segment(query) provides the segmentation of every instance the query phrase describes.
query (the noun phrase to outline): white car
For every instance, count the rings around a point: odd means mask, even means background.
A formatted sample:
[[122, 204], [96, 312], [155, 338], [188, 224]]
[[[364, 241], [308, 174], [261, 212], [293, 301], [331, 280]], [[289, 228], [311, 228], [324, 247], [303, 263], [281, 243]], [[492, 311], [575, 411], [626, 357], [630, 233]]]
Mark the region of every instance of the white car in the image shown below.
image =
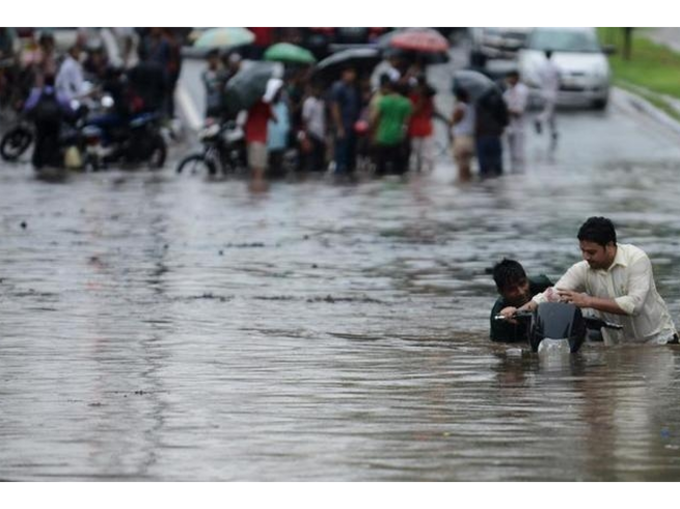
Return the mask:
[[496, 59], [515, 60], [518, 52], [525, 44], [527, 35], [531, 32], [531, 27], [474, 27], [469, 29], [470, 41], [470, 64], [474, 67], [484, 68], [488, 60]]
[[558, 96], [558, 104], [586, 104], [598, 109], [606, 108], [609, 95], [611, 72], [606, 52], [599, 43], [595, 29], [586, 27], [570, 28], [550, 28], [542, 27], [533, 29], [527, 39], [526, 47], [519, 52], [518, 67], [521, 77], [530, 90], [531, 104], [541, 103], [539, 71], [546, 59], [545, 51], [552, 50], [552, 59], [560, 71], [560, 86]]

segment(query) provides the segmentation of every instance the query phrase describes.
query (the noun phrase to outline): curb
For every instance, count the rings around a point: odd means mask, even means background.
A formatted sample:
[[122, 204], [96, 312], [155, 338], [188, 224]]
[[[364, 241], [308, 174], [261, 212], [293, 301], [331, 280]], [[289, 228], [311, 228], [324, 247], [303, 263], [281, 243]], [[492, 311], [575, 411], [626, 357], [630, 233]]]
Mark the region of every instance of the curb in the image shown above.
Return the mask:
[[647, 100], [639, 95], [619, 87], [614, 87], [617, 94], [622, 96], [630, 105], [638, 111], [652, 118], [672, 130], [677, 134], [680, 135], [680, 122], [670, 116], [666, 113], [655, 106]]

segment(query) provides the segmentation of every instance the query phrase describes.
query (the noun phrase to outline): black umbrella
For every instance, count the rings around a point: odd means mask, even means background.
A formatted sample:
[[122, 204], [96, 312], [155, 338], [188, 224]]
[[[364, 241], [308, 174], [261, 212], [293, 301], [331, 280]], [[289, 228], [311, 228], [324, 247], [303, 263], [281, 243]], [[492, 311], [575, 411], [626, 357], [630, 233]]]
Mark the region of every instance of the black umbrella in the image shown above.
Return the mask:
[[352, 48], [335, 53], [319, 62], [315, 67], [314, 72], [315, 77], [326, 80], [333, 80], [338, 78], [345, 67], [354, 67], [360, 75], [371, 71], [382, 59], [380, 49], [372, 47], [366, 47], [364, 48]]
[[488, 77], [480, 72], [468, 70], [462, 70], [454, 73], [453, 78], [453, 90], [462, 89], [468, 93], [472, 101], [476, 101], [483, 96], [493, 91], [500, 93], [502, 92], [496, 83]]
[[242, 110], [248, 110], [262, 98], [266, 91], [268, 81], [272, 78], [279, 78], [283, 76], [283, 65], [277, 62], [268, 62], [258, 61], [256, 62], [243, 62], [243, 68], [236, 73], [228, 82], [225, 89], [225, 100], [226, 106], [230, 113], [235, 114]]

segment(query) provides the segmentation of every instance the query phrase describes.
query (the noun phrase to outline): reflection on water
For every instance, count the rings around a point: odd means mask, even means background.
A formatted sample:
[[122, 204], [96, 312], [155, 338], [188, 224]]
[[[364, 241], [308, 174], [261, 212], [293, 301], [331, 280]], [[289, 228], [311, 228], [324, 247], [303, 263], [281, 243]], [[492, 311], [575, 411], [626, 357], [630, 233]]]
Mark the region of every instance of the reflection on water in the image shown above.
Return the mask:
[[[284, 480], [676, 480], [680, 473], [680, 412], [677, 407], [679, 347], [607, 349], [590, 345], [567, 359], [544, 359], [516, 347], [489, 344], [486, 326], [495, 290], [486, 269], [503, 256], [519, 257], [531, 273], [542, 272], [555, 277], [579, 257], [574, 233], [587, 214], [608, 214], [619, 226], [620, 238], [642, 245], [654, 260], [659, 290], [678, 317], [680, 290], [673, 268], [679, 264], [680, 208], [675, 192], [680, 178], [672, 162], [678, 151], [654, 139], [640, 141], [645, 163], [628, 147], [612, 159], [614, 142], [594, 115], [589, 127], [603, 130], [597, 145], [565, 138], [556, 162], [541, 163], [540, 140], [530, 147], [536, 164], [521, 175], [455, 187], [452, 166], [409, 178], [334, 185], [322, 179], [273, 183], [265, 194], [249, 195], [246, 182], [180, 179], [170, 172], [77, 175], [59, 186], [33, 180], [27, 167], [2, 168], [0, 212], [0, 479]], [[577, 131], [583, 118], [566, 115], [561, 126]], [[617, 129], [629, 129], [622, 116]]]

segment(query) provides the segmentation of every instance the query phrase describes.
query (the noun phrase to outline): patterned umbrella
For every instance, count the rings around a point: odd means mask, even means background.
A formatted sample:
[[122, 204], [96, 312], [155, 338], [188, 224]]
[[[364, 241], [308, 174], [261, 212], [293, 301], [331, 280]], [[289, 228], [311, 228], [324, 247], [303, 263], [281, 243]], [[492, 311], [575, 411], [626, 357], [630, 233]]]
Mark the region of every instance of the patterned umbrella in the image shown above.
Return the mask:
[[447, 52], [449, 49], [449, 42], [440, 33], [435, 30], [427, 28], [411, 28], [391, 34], [389, 38], [389, 46], [399, 49], [424, 53], [434, 53]]
[[237, 27], [228, 27], [224, 28], [213, 28], [205, 31], [195, 42], [194, 46], [200, 48], [220, 48], [225, 49], [252, 43], [255, 39], [255, 35], [250, 31], [245, 28]]
[[279, 43], [271, 46], [264, 52], [264, 59], [270, 61], [276, 61], [285, 63], [304, 64], [312, 64], [316, 62], [316, 60], [312, 53], [306, 49], [296, 45], [288, 43]]

